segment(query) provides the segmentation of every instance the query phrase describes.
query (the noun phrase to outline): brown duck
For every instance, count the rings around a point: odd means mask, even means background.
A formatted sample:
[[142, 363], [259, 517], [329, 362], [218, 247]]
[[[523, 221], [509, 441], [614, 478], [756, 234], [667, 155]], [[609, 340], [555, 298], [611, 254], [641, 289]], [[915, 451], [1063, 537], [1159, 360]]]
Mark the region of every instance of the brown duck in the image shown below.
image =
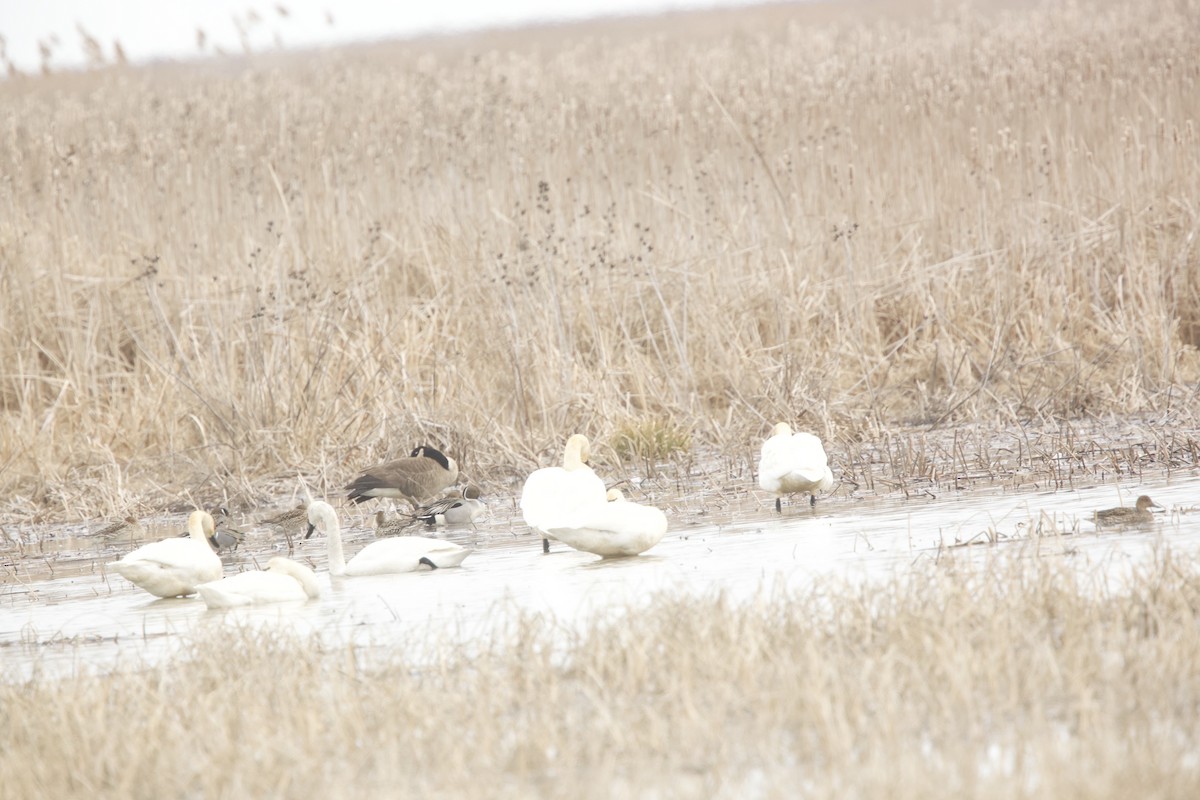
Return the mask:
[[1156, 503], [1147, 495], [1142, 495], [1137, 498], [1134, 507], [1116, 507], [1095, 511], [1094, 520], [1097, 525], [1126, 525], [1143, 524], [1153, 522], [1154, 518], [1151, 508], [1162, 508], [1162, 506]]

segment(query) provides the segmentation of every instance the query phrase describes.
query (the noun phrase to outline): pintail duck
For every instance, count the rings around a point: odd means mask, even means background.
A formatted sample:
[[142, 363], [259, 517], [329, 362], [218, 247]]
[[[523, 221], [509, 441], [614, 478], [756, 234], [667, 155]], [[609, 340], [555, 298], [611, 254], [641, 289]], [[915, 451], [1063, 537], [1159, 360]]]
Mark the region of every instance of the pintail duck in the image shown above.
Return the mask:
[[1124, 525], [1143, 524], [1153, 522], [1154, 516], [1150, 508], [1164, 508], [1155, 502], [1147, 495], [1142, 495], [1137, 498], [1134, 507], [1116, 507], [1095, 511], [1093, 519], [1097, 525]]

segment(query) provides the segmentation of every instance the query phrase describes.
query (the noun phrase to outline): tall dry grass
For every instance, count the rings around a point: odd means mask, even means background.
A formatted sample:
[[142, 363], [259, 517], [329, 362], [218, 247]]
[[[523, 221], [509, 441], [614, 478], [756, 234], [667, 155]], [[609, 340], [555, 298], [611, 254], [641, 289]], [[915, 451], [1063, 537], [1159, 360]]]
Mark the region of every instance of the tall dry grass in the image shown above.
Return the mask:
[[1004, 2], [882, 16], [851, 3], [672, 18], [656, 27], [604, 25], [185, 67], [127, 69], [0, 83], [0, 494], [10, 515], [117, 513], [134, 500], [208, 491], [246, 499], [296, 472], [335, 488], [358, 466], [432, 439], [484, 480], [518, 473], [558, 449], [564, 433], [582, 429], [601, 442], [622, 427], [680, 423], [691, 446], [738, 454], [784, 417], [831, 437], [981, 418], [1012, 422], [1153, 411], [1193, 418], [1200, 367], [1200, 280], [1196, 242], [1200, 179], [1200, 5], [1117, 2], [1003, 10]]
[[[179, 658], [139, 671], [100, 675], [81, 667], [72, 676], [0, 683], [0, 768], [7, 797], [396, 797], [599, 797], [1192, 798], [1200, 791], [1200, 686], [1194, 669], [1200, 658], [1200, 578], [1193, 563], [1162, 554], [1121, 586], [1112, 577], [1090, 580], [1062, 560], [992, 555], [982, 563], [950, 556], [874, 586], [827, 579], [805, 590], [766, 592], [754, 602], [663, 595], [576, 634], [539, 615], [508, 613], [495, 634], [416, 662], [404, 654], [412, 641], [372, 650], [227, 625], [198, 636]], [[415, 630], [414, 643], [437, 641]]]

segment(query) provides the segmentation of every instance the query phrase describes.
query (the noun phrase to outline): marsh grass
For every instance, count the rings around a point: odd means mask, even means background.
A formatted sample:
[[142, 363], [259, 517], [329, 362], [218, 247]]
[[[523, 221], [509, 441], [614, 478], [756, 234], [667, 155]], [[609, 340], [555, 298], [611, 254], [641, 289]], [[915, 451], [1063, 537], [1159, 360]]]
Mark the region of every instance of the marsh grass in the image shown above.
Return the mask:
[[277, 490], [298, 471], [329, 495], [358, 468], [432, 440], [481, 481], [551, 463], [566, 434], [579, 429], [601, 442], [628, 419], [675, 419], [696, 447], [740, 460], [780, 418], [844, 442], [879, 440], [900, 425], [938, 429], [976, 419], [1043, 424], [1104, 414], [1154, 414], [1195, 427], [1200, 319], [1196, 187], [1200, 185], [1200, 9], [1195, 2], [1144, 4], [1119, 1], [1008, 10], [987, 3], [877, 15], [852, 3], [692, 15], [643, 26], [608, 24], [196, 65], [121, 68], [0, 84], [0, 492], [6, 513], [20, 518], [122, 516], [140, 502], [159, 508], [184, 496], [249, 503]]
[[1193, 564], [1163, 552], [1124, 578], [1088, 579], [1067, 560], [1016, 554], [924, 560], [900, 577], [864, 585], [826, 578], [798, 591], [766, 587], [753, 599], [659, 595], [603, 618], [580, 633], [543, 615], [501, 610], [492, 633], [464, 646], [438, 646], [428, 630], [388, 646], [351, 646], [229, 623], [197, 635], [180, 657], [139, 670], [97, 675], [80, 666], [74, 675], [0, 684], [0, 763], [7, 798], [201, 796], [351, 797], [437, 792], [438, 796], [717, 797], [983, 797], [1194, 797], [1200, 788], [1200, 686], [1193, 668], [1200, 658], [1200, 578]]
[[656, 463], [680, 457], [690, 451], [690, 436], [679, 422], [668, 419], [640, 419], [617, 425], [609, 444], [622, 462], [640, 462], [648, 473], [656, 473]]

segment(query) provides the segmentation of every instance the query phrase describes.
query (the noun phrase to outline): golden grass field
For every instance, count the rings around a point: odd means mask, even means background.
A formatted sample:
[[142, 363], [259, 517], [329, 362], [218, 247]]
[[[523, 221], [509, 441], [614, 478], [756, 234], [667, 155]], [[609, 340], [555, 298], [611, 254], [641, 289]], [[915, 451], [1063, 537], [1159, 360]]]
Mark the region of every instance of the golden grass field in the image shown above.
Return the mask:
[[[277, 500], [303, 481], [332, 500], [360, 468], [427, 442], [445, 449], [503, 505], [531, 468], [555, 462], [568, 433], [586, 432], [607, 475], [658, 470], [683, 487], [750, 492], [757, 447], [779, 419], [822, 435], [842, 484], [882, 494], [993, 483], [1028, 491], [1195, 470], [1200, 450], [1200, 2], [873, 3], [850, 0], [486, 34], [337, 50], [0, 80], [0, 523], [21, 525], [156, 513], [221, 501], [241, 510]], [[232, 625], [188, 637], [183, 656], [102, 675], [82, 663], [68, 675], [0, 681], [0, 795], [6, 797], [524, 797], [1191, 798], [1200, 796], [1200, 571], [1166, 545], [1129, 578], [1016, 546], [948, 549], [874, 584], [827, 578], [751, 601], [661, 593], [578, 632], [546, 616], [497, 608], [504, 625], [468, 648], [439, 647], [436, 629], [378, 650]]]
[[935, 13], [921, 4], [881, 10], [851, 2], [686, 15], [643, 23], [608, 23], [333, 51], [0, 82], [0, 322], [0, 506], [9, 520], [74, 519], [161, 509], [182, 498], [255, 503], [300, 472], [332, 493], [360, 467], [427, 441], [447, 449], [479, 481], [517, 477], [557, 454], [566, 433], [585, 431], [612, 463], [623, 431], [682, 443], [683, 450], [743, 457], [780, 418], [819, 432], [838, 450], [906, 425], [937, 429], [979, 419], [1006, 426], [1138, 413], [1194, 428], [1200, 363], [1200, 270], [1197, 265], [1200, 170], [1200, 10], [1195, 2], [1016, 5], [982, 2]]
[[323, 645], [263, 628], [212, 627], [171, 663], [131, 672], [0, 683], [0, 759], [6, 797], [314, 797], [847, 798], [1195, 798], [1200, 790], [1200, 685], [1194, 675], [1200, 659], [1200, 576], [1194, 563], [1161, 555], [1121, 586], [1110, 578], [1087, 579], [1063, 559], [1007, 557], [995, 553], [981, 563], [951, 555], [921, 562], [910, 574], [862, 587], [828, 578], [803, 591], [765, 592], [755, 601], [669, 595], [648, 598], [644, 608], [576, 634], [537, 614], [510, 614], [498, 634], [472, 648], [445, 649], [414, 666], [406, 649], [436, 641], [436, 630], [418, 631], [388, 650]]

